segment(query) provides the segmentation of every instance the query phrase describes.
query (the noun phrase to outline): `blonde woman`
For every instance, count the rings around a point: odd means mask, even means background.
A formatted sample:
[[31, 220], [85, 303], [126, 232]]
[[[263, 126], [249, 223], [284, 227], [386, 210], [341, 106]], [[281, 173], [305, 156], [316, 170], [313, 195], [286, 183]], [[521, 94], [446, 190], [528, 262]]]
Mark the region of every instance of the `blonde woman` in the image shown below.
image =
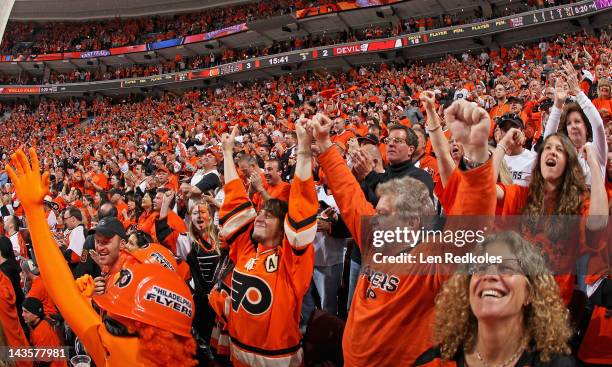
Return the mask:
[[567, 367], [575, 365], [568, 343], [572, 333], [569, 323], [569, 312], [563, 305], [557, 284], [536, 247], [514, 232], [503, 232], [487, 238], [478, 249], [483, 253], [501, 257], [501, 263], [493, 264], [486, 263], [470, 265], [467, 270], [460, 271], [447, 281], [436, 299], [436, 317], [434, 325], [434, 347], [426, 352], [417, 359], [416, 366], [468, 366], [473, 367], [496, 366], [538, 366]]
[[214, 210], [206, 201], [202, 200], [195, 203], [190, 210], [190, 223], [188, 232], [180, 235], [177, 239], [177, 256], [187, 262], [190, 268], [192, 280], [191, 284], [194, 289], [194, 299], [197, 310], [193, 325], [200, 337], [209, 343], [214, 324], [215, 314], [208, 302], [208, 296], [215, 283], [215, 274], [221, 259], [222, 255], [219, 245], [219, 238], [217, 228], [213, 221]]

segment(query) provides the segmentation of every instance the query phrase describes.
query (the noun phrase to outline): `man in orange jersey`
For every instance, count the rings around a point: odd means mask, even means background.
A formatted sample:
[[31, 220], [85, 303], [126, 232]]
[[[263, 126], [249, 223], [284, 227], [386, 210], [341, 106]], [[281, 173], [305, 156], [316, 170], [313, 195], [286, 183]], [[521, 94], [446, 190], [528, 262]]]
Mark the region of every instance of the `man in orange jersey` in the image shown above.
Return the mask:
[[264, 163], [264, 175], [266, 180], [265, 185], [261, 180], [261, 175], [257, 172], [251, 176], [251, 185], [256, 192], [253, 196], [253, 202], [258, 210], [261, 208], [266, 201], [273, 198], [288, 202], [289, 197], [290, 185], [282, 180], [282, 169], [280, 160], [276, 159], [270, 159]]
[[340, 142], [344, 144], [344, 146], [348, 146], [348, 140], [355, 137], [355, 134], [351, 131], [345, 129], [346, 121], [341, 117], [336, 117], [334, 120], [334, 130], [335, 134], [332, 139], [333, 143], [337, 143]]
[[239, 130], [235, 126], [231, 134], [224, 134], [222, 140], [224, 161], [225, 199], [220, 211], [221, 236], [230, 248], [230, 257], [235, 265], [231, 278], [232, 289], [231, 306], [228, 321], [231, 344], [231, 359], [235, 367], [252, 366], [299, 366], [303, 364], [303, 355], [299, 325], [302, 300], [310, 284], [314, 263], [312, 243], [316, 233], [317, 197], [312, 176], [311, 141], [307, 132], [307, 122], [302, 118], [296, 125], [298, 140], [297, 158], [294, 181], [291, 186], [289, 204], [277, 199], [271, 199], [265, 202], [261, 211], [256, 213], [235, 167], [233, 154], [234, 140]]
[[[408, 275], [408, 269], [392, 267], [381, 270], [372, 266], [373, 247], [362, 239], [362, 220], [363, 216], [403, 214], [422, 215], [433, 215], [433, 207], [427, 189], [423, 183], [410, 177], [395, 179], [381, 184], [378, 190], [380, 196], [376, 208], [369, 204], [346, 164], [335, 149], [329, 149], [332, 145], [329, 134], [332, 123], [326, 116], [313, 120], [314, 135], [321, 152], [317, 159], [322, 168], [346, 224], [363, 254], [362, 273], [357, 284], [343, 338], [343, 347], [345, 366], [389, 366], [412, 365], [417, 357], [431, 345], [431, 325], [435, 295], [445, 278], [441, 274], [423, 275]], [[490, 121], [487, 112], [475, 105], [462, 99], [455, 102], [448, 108], [446, 121], [472, 158], [471, 169], [454, 168], [452, 182], [448, 182], [447, 189], [455, 192], [456, 200], [466, 204], [448, 214], [481, 215], [493, 215], [495, 208], [495, 188], [492, 177], [493, 173], [487, 150], [487, 138]], [[392, 246], [396, 251], [407, 251], [402, 245]], [[429, 131], [441, 128], [430, 125]], [[476, 180], [480, 185], [473, 185]]]

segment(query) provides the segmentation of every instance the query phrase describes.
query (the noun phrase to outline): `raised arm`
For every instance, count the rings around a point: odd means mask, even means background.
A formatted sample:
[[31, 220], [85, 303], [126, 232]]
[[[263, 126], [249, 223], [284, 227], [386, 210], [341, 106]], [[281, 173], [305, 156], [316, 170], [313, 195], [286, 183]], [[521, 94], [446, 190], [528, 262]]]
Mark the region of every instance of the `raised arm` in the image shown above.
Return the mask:
[[[316, 218], [318, 207], [318, 202], [312, 175], [312, 154], [311, 150], [312, 134], [312, 127], [310, 122], [303, 117], [296, 122], [296, 130], [298, 142], [297, 153], [297, 158], [295, 170], [295, 177], [291, 185], [289, 202], [288, 203], [288, 212], [284, 224], [285, 234], [290, 245], [294, 248], [300, 250], [305, 248], [313, 242], [316, 234], [317, 224]], [[309, 281], [304, 283], [307, 289]], [[310, 280], [311, 271], [308, 274]]]
[[225, 183], [224, 188], [225, 196], [224, 201], [219, 211], [219, 223], [221, 226], [220, 234], [224, 241], [229, 245], [240, 235], [245, 233], [245, 227], [251, 224], [256, 216], [256, 211], [248, 197], [246, 190], [238, 174], [233, 157], [233, 151], [235, 139], [238, 132], [238, 127], [234, 126], [231, 134], [224, 133], [222, 137], [222, 142], [224, 162], [224, 175]]
[[599, 168], [599, 164], [596, 150], [592, 144], [587, 143], [584, 148], [584, 153], [591, 172], [590, 204], [589, 211], [589, 216], [587, 220], [587, 228], [591, 230], [597, 230], [602, 228], [607, 225], [608, 213], [608, 199], [604, 181], [604, 179]]
[[546, 139], [546, 137], [552, 134], [557, 132], [560, 119], [567, 95], [568, 89], [566, 84], [561, 77], [558, 77], [555, 82], [555, 91], [554, 104], [552, 108], [545, 127], [544, 134], [543, 138]]
[[238, 127], [239, 126], [235, 125], [232, 130], [231, 134], [224, 133], [221, 139], [222, 141], [223, 152], [224, 170], [224, 179], [226, 184], [236, 179], [239, 179], [239, 177], [235, 164], [233, 156], [233, 151], [236, 137], [238, 133]]
[[[505, 134], [499, 142], [492, 156], [493, 164], [493, 182], [497, 183], [502, 164], [503, 164], [504, 157], [507, 153], [524, 144], [526, 139], [524, 133], [518, 129], [512, 128]], [[500, 187], [496, 185], [496, 196], [498, 201], [504, 200], [505, 195], [504, 190]]]
[[49, 173], [45, 172], [41, 177], [38, 159], [34, 148], [30, 148], [29, 153], [32, 162], [31, 166], [23, 150], [19, 150], [11, 156], [11, 164], [6, 166], [7, 171], [25, 212], [34, 250], [44, 285], [50, 296], [62, 315], [81, 340], [97, 365], [104, 366], [106, 353], [98, 333], [98, 328], [101, 324], [100, 316], [96, 313], [91, 305], [81, 294], [69, 268], [55, 241], [49, 228], [43, 206], [43, 199], [49, 189]]
[[427, 116], [427, 127], [432, 145], [437, 159], [441, 182], [443, 186], [445, 186], [455, 167], [455, 163], [451, 156], [450, 149], [448, 142], [442, 131], [441, 119], [435, 110], [435, 93], [431, 91], [425, 91], [420, 94], [420, 99], [423, 103], [425, 107]]
[[333, 123], [326, 115], [318, 114], [312, 121], [313, 131], [313, 135], [317, 143], [320, 153], [317, 159], [325, 175], [328, 185], [331, 190], [341, 212], [344, 221], [352, 236], [360, 247], [364, 245], [361, 240], [362, 235], [361, 230], [361, 225], [363, 216], [374, 215], [375, 211], [372, 205], [367, 201], [363, 192], [359, 184], [344, 160], [338, 151], [332, 147], [332, 143], [330, 139], [329, 132]]

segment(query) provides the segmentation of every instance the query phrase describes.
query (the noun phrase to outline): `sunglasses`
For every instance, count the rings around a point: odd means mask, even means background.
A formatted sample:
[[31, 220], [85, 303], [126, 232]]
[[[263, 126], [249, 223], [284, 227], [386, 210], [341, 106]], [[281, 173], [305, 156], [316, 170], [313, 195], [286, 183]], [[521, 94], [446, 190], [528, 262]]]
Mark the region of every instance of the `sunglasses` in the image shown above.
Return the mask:
[[105, 310], [100, 309], [96, 302], [92, 302], [92, 306], [97, 313], [102, 315], [102, 321], [108, 333], [114, 336], [119, 337], [137, 337], [140, 335], [136, 332], [132, 333], [125, 325], [109, 316]]
[[102, 319], [104, 325], [107, 331], [112, 335], [118, 337], [137, 337], [140, 335], [136, 332], [130, 332], [127, 326], [105, 314]]

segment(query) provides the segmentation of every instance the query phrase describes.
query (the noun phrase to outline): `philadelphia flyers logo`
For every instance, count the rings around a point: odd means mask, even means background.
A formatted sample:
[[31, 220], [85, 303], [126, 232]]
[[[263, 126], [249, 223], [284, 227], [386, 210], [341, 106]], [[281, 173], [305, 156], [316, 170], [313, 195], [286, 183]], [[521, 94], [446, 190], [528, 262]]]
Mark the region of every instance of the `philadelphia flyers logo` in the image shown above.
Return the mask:
[[130, 284], [131, 281], [133, 277], [132, 272], [128, 269], [121, 269], [119, 275], [119, 277], [115, 283], [116, 287], [123, 288]]
[[234, 270], [232, 277], [232, 309], [237, 313], [241, 307], [248, 313], [254, 315], [260, 315], [265, 313], [270, 309], [273, 300], [272, 295], [272, 291], [269, 285], [263, 280], [257, 276], [245, 274], [238, 271]]

